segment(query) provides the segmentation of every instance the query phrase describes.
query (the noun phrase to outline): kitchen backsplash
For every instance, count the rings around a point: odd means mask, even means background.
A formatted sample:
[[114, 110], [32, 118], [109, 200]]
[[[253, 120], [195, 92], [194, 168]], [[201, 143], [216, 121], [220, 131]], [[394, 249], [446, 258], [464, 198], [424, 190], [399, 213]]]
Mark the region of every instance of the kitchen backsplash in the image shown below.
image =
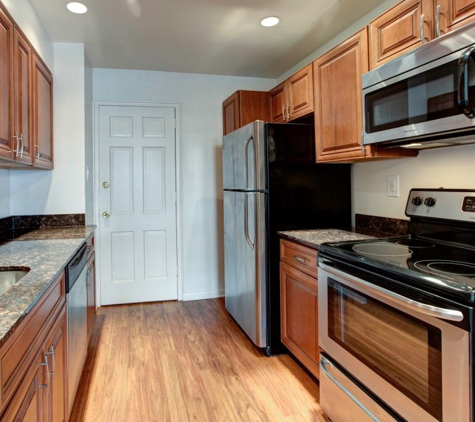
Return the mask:
[[75, 226], [81, 226], [85, 225], [85, 214], [55, 214], [51, 215], [40, 215], [18, 216], [13, 216], [0, 219], [0, 232], [1, 232], [13, 229], [39, 229], [56, 227]]
[[400, 219], [383, 217], [361, 214], [355, 214], [355, 224], [356, 228], [363, 229], [370, 231], [385, 233], [389, 235], [406, 235], [408, 230], [408, 226], [409, 220], [404, 220]]

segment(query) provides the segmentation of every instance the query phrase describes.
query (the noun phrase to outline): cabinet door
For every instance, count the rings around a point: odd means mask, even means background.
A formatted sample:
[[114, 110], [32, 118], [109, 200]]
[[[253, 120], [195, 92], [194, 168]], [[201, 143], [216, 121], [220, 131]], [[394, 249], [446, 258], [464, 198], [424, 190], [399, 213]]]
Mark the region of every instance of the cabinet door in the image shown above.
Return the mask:
[[464, 26], [474, 21], [475, 21], [475, 0], [435, 0], [435, 20], [436, 24], [439, 23], [439, 33], [441, 35]]
[[309, 371], [318, 378], [319, 374], [318, 320], [318, 286], [317, 279], [309, 276], [281, 262], [280, 267], [281, 299], [281, 338], [282, 342]]
[[363, 73], [368, 71], [367, 36], [367, 30], [364, 29], [314, 62], [315, 106], [315, 126], [317, 162], [344, 160], [353, 157], [363, 157], [364, 154], [361, 149], [362, 120], [362, 96], [361, 77]]
[[51, 73], [37, 56], [33, 54], [33, 137], [35, 154], [34, 166], [40, 168], [49, 169], [53, 169], [53, 82]]
[[292, 120], [304, 116], [313, 112], [314, 109], [312, 62], [311, 63], [302, 69], [287, 80], [287, 91], [289, 120]]
[[285, 86], [287, 83], [283, 82], [269, 92], [269, 122], [283, 122], [287, 121], [288, 108], [287, 107], [287, 100]]
[[67, 356], [66, 352], [67, 344], [67, 327], [66, 312], [65, 306], [57, 318], [51, 331], [49, 336], [46, 341], [46, 352], [49, 362], [49, 381], [46, 411], [46, 420], [49, 422], [63, 422], [67, 420], [67, 397], [66, 393], [67, 377]]
[[1, 422], [41, 422], [46, 421], [45, 416], [45, 405], [47, 385], [47, 381], [44, 350], [40, 350], [36, 358], [32, 363], [25, 377], [21, 383], [12, 400], [1, 417]]
[[239, 128], [239, 112], [240, 108], [239, 99], [239, 92], [236, 92], [231, 96], [223, 102], [223, 135], [230, 133]]
[[17, 29], [15, 29], [14, 38], [14, 99], [15, 108], [14, 119], [14, 136], [17, 136], [19, 144], [16, 161], [31, 165], [33, 163], [32, 140], [32, 74], [31, 70], [32, 56], [32, 50], [27, 41]]
[[13, 140], [14, 108], [13, 103], [13, 47], [14, 31], [12, 22], [2, 9], [0, 9], [0, 101], [0, 158], [5, 160], [14, 161], [15, 157], [13, 151], [15, 147]]
[[87, 266], [87, 326], [88, 340], [89, 340], [92, 332], [93, 324], [95, 318], [96, 306], [96, 297], [95, 292], [96, 288], [95, 275], [95, 255], [94, 252], [88, 261]]
[[370, 52], [370, 65], [371, 69], [375, 68], [388, 61], [403, 54], [427, 41], [431, 41], [432, 35], [433, 20], [432, 18], [433, 10], [431, 0], [404, 0], [377, 18], [369, 24]]

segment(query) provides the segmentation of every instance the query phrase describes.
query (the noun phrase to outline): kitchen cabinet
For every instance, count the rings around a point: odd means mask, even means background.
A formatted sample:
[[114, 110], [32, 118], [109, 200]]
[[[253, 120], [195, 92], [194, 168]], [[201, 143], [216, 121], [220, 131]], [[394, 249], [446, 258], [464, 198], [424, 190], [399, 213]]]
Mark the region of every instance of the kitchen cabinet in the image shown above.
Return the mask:
[[32, 138], [32, 71], [32, 50], [26, 39], [16, 27], [14, 33], [14, 104], [15, 108], [14, 117], [14, 129], [13, 138], [15, 142], [16, 156], [16, 161], [28, 165], [33, 165]]
[[66, 346], [67, 334], [65, 298], [65, 285], [64, 272], [50, 284], [50, 286], [16, 328], [0, 349], [1, 392], [0, 397], [0, 421], [40, 421], [55, 422], [67, 421], [66, 395], [67, 375]]
[[268, 121], [268, 99], [267, 92], [255, 91], [245, 91], [241, 90], [236, 92], [224, 101], [222, 106], [223, 112], [223, 136], [243, 126], [256, 120]]
[[94, 238], [95, 237], [91, 237], [87, 243], [87, 255], [88, 259], [87, 264], [87, 337], [89, 342], [92, 334], [96, 311], [96, 288], [95, 265]]
[[318, 317], [318, 292], [317, 269], [317, 250], [312, 249], [293, 242], [281, 239], [280, 244], [280, 278], [281, 300], [281, 341], [297, 359], [315, 376], [319, 377]]
[[369, 70], [367, 29], [365, 28], [313, 62], [314, 76], [315, 116], [315, 135], [317, 162], [355, 162], [367, 160], [413, 156], [417, 155], [417, 151], [400, 148], [385, 149], [377, 146], [368, 146], [362, 147], [362, 96], [361, 75]]
[[269, 120], [272, 122], [288, 122], [300, 118], [309, 114], [313, 113], [314, 109], [313, 104], [313, 83], [312, 62], [269, 92]]
[[0, 3], [0, 43], [3, 47], [0, 52], [0, 76], [2, 81], [0, 88], [0, 168], [18, 169], [35, 167], [36, 168], [51, 169], [53, 156], [52, 119], [52, 76], [40, 59], [20, 29]]
[[370, 68], [372, 69], [409, 51], [439, 36], [475, 21], [475, 1], [471, 0], [404, 0], [377, 18], [369, 24], [370, 52]]
[[35, 151], [35, 157], [34, 166], [38, 168], [49, 169], [53, 169], [53, 78], [46, 66], [35, 53], [33, 59], [33, 130], [33, 140]]
[[13, 49], [14, 29], [13, 22], [5, 12], [0, 7], [0, 43], [3, 47], [0, 50], [0, 79], [2, 82], [0, 85], [0, 100], [1, 104], [0, 111], [0, 158], [9, 162], [15, 161], [13, 139], [14, 110], [13, 103]]

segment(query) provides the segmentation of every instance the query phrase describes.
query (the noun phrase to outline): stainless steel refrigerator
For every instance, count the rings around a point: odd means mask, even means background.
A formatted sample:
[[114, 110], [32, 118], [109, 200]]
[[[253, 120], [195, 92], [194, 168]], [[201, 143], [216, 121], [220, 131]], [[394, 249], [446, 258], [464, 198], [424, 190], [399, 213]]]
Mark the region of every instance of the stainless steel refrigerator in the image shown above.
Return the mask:
[[279, 238], [277, 232], [283, 230], [319, 228], [339, 228], [351, 226], [351, 208], [350, 165], [315, 164], [314, 126], [304, 124], [278, 124], [255, 121], [223, 137], [223, 173], [225, 288], [225, 302], [227, 310], [257, 347], [264, 348], [269, 356], [286, 351], [280, 340]]

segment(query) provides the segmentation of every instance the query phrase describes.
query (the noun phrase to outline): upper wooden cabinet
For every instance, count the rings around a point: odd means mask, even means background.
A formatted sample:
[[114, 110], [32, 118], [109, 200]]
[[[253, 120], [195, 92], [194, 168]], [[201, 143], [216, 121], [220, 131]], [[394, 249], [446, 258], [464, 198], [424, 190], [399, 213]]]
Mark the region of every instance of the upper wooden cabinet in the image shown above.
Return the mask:
[[52, 107], [52, 75], [38, 57], [28, 41], [0, 2], [0, 76], [1, 80], [0, 91], [0, 168], [18, 169], [32, 167], [48, 169], [53, 168]]
[[377, 18], [369, 24], [370, 36], [370, 65], [372, 69], [403, 54], [420, 45], [448, 32], [461, 27], [475, 20], [475, 0], [404, 0]]
[[377, 18], [369, 24], [370, 38], [370, 61], [372, 69], [403, 54], [412, 49], [431, 39], [431, 35], [432, 30], [431, 21], [428, 17], [431, 13], [431, 6], [430, 1], [423, 2], [419, 0], [404, 0]]
[[12, 21], [2, 9], [0, 9], [0, 47], [0, 76], [0, 100], [1, 104], [0, 109], [0, 158], [10, 161], [14, 161], [13, 128], [14, 121], [13, 92], [14, 83], [13, 76], [13, 49], [14, 29]]
[[255, 91], [245, 91], [241, 90], [236, 92], [223, 102], [223, 135], [230, 133], [239, 128], [253, 121], [258, 120], [268, 121], [268, 101], [267, 92]]
[[35, 54], [33, 57], [33, 141], [35, 152], [35, 157], [34, 166], [40, 168], [49, 169], [53, 169], [53, 79], [51, 74], [44, 64]]
[[368, 71], [368, 64], [367, 29], [365, 28], [338, 46], [322, 56], [314, 62], [315, 114], [315, 135], [317, 162], [352, 162], [365, 160], [417, 155], [417, 151], [396, 148], [384, 149], [373, 146], [362, 147], [362, 93], [361, 78], [362, 74]]
[[434, 17], [436, 25], [435, 26], [437, 31], [437, 22], [439, 22], [438, 30], [435, 34], [435, 36], [441, 35], [464, 26], [474, 21], [475, 19], [475, 0], [434, 0]]
[[271, 122], [287, 122], [310, 114], [314, 111], [313, 104], [313, 80], [312, 65], [311, 63], [305, 67], [269, 92], [269, 117]]
[[16, 150], [16, 161], [31, 165], [33, 164], [32, 140], [32, 62], [33, 59], [32, 50], [27, 41], [17, 28], [15, 28], [14, 35], [14, 103], [15, 107], [14, 118], [14, 130], [13, 137]]

